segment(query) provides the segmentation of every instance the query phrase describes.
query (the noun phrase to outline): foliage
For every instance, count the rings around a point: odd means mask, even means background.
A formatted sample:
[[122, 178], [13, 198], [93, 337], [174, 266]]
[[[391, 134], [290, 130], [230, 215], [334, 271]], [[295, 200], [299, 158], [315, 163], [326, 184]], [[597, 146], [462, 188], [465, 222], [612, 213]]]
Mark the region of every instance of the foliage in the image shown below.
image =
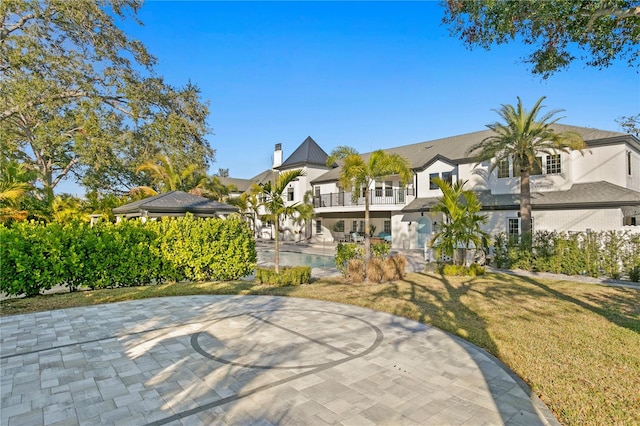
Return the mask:
[[296, 286], [309, 283], [311, 276], [311, 268], [307, 266], [297, 266], [293, 267], [282, 267], [279, 272], [275, 272], [275, 270], [271, 268], [266, 268], [260, 267], [256, 269], [256, 274], [255, 279], [257, 283], [275, 285], [279, 287], [284, 286]]
[[354, 258], [348, 261], [345, 271], [345, 278], [348, 282], [355, 283], [359, 283], [364, 282], [365, 278], [365, 264], [362, 259]]
[[175, 281], [188, 280], [192, 281], [237, 279], [250, 274], [255, 267], [256, 263], [255, 241], [248, 227], [238, 219], [228, 218], [224, 220], [214, 219], [197, 219], [190, 214], [183, 218], [148, 222], [148, 226], [152, 228], [157, 234], [158, 238], [153, 248], [157, 256], [163, 259], [165, 268], [162, 276]]
[[469, 266], [460, 265], [444, 264], [439, 268], [442, 275], [449, 276], [468, 276], [473, 277], [485, 274], [485, 269], [484, 267], [474, 263]]
[[[443, 194], [439, 199], [437, 204], [433, 207], [432, 212], [443, 214], [446, 220], [442, 221], [440, 227], [434, 235], [430, 244], [435, 247], [437, 258], [443, 253], [453, 259], [454, 263], [462, 265], [467, 257], [467, 250], [472, 247], [482, 247], [483, 238], [488, 238], [487, 233], [481, 230], [480, 225], [486, 223], [486, 216], [479, 214], [481, 210], [481, 205], [473, 191], [464, 189], [465, 182], [458, 181], [452, 185], [440, 178], [436, 178], [432, 181], [439, 187]], [[461, 250], [462, 256], [458, 255]]]
[[33, 188], [30, 182], [33, 174], [29, 172], [24, 165], [15, 161], [10, 161], [0, 157], [0, 223], [27, 219], [28, 211], [22, 208], [21, 203], [24, 198]]
[[72, 175], [88, 188], [109, 191], [125, 189], [146, 184], [135, 172], [135, 167], [159, 154], [168, 154], [180, 171], [195, 160], [204, 170], [215, 156], [204, 137], [209, 131], [206, 124], [208, 105], [200, 101], [199, 88], [189, 82], [183, 87], [172, 87], [154, 72], [156, 61], [139, 41], [130, 38], [121, 29], [119, 23], [129, 17], [134, 19], [142, 3], [136, 0], [74, 1], [70, 2], [53, 0], [35, 1], [6, 0], [0, 3], [0, 76], [3, 102], [0, 108], [0, 131], [10, 156], [36, 170], [38, 187], [43, 188], [45, 198], [50, 201], [58, 184]]
[[536, 157], [542, 154], [554, 155], [560, 152], [569, 152], [573, 150], [581, 150], [586, 146], [580, 135], [574, 132], [556, 132], [552, 126], [561, 118], [552, 118], [561, 110], [553, 110], [540, 117], [538, 117], [544, 107], [542, 103], [546, 97], [541, 97], [529, 112], [523, 107], [521, 99], [517, 97], [518, 102], [516, 107], [503, 104], [497, 112], [503, 120], [486, 126], [495, 133], [469, 148], [468, 154], [474, 156], [477, 162], [491, 161], [490, 171], [494, 170], [503, 161], [512, 161], [514, 170], [520, 170], [520, 213], [522, 234], [527, 234], [531, 232], [531, 198], [530, 175], [535, 166], [540, 166]]
[[356, 200], [363, 189], [365, 196], [365, 263], [371, 259], [370, 239], [371, 235], [369, 207], [370, 203], [370, 189], [375, 182], [385, 180], [392, 175], [399, 175], [401, 186], [406, 186], [413, 177], [409, 162], [406, 158], [394, 153], [389, 153], [383, 150], [377, 150], [365, 156], [360, 155], [355, 149], [347, 146], [339, 146], [331, 152], [326, 161], [327, 167], [334, 167], [337, 161], [342, 161], [339, 183], [342, 188], [352, 189], [352, 197]]
[[638, 281], [637, 272], [640, 268], [640, 235], [620, 231], [584, 232], [569, 233], [552, 231], [536, 231], [532, 236], [532, 242], [514, 241], [509, 241], [504, 233], [498, 234], [495, 240], [495, 259], [497, 268], [516, 268], [533, 271], [559, 273], [569, 275], [585, 275], [593, 277], [604, 276], [615, 279], [620, 278], [623, 274], [633, 281]]
[[290, 205], [285, 201], [283, 195], [288, 185], [299, 177], [305, 174], [301, 168], [280, 173], [276, 176], [274, 182], [270, 181], [261, 186], [259, 192], [262, 196], [263, 200], [261, 204], [268, 213], [264, 216], [274, 223], [275, 230], [274, 259], [274, 267], [277, 275], [279, 272], [279, 243], [280, 221], [289, 217], [294, 217], [298, 214], [305, 214], [306, 210], [302, 203], [297, 203]]
[[72, 290], [82, 287], [99, 288], [145, 285], [170, 280], [221, 280], [236, 279], [251, 273], [256, 264], [255, 242], [248, 227], [238, 220], [229, 219], [225, 220], [215, 219], [197, 220], [192, 217], [156, 222], [123, 221], [117, 224], [100, 222], [92, 227], [82, 222], [56, 223], [18, 222], [9, 227], [0, 225], [0, 272], [3, 278], [0, 284], [0, 290], [8, 294], [33, 296], [56, 285], [62, 285]]
[[636, 137], [640, 137], [640, 114], [636, 114], [635, 116], [621, 116], [615, 120], [620, 126], [624, 132], [635, 135]]
[[380, 258], [380, 259], [384, 258], [389, 254], [390, 250], [390, 245], [385, 242], [380, 242], [382, 243], [373, 243], [371, 244], [371, 248], [372, 258]]
[[546, 78], [553, 73], [566, 67], [576, 59], [572, 50], [572, 46], [578, 46], [583, 51], [581, 58], [589, 66], [604, 68], [619, 59], [626, 59], [631, 67], [638, 63], [637, 45], [640, 41], [640, 33], [637, 29], [640, 24], [640, 9], [636, 0], [596, 0], [585, 2], [555, 0], [539, 1], [534, 0], [502, 1], [481, 0], [473, 1], [446, 0], [443, 22], [449, 25], [451, 34], [457, 36], [469, 47], [479, 46], [488, 50], [495, 44], [503, 44], [517, 39], [536, 48], [524, 61], [532, 65], [532, 72]]
[[336, 247], [336, 252], [335, 261], [336, 267], [343, 275], [346, 274], [346, 269], [351, 259], [362, 259], [364, 254], [363, 249], [360, 245], [353, 243], [339, 243]]

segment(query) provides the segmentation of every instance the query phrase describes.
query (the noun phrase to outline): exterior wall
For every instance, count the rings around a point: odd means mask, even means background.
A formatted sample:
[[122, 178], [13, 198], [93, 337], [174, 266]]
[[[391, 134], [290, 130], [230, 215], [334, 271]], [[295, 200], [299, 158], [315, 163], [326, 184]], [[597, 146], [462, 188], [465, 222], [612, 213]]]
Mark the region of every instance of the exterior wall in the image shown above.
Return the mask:
[[626, 176], [626, 169], [625, 144], [615, 144], [617, 145], [601, 146], [589, 148], [583, 151], [584, 157], [578, 151], [571, 154], [575, 161], [573, 179], [574, 183], [594, 182], [601, 181], [607, 181], [622, 187], [627, 187]]
[[443, 172], [452, 172], [452, 182], [456, 182], [459, 178], [458, 168], [452, 164], [442, 161], [436, 161], [426, 169], [417, 173], [417, 197], [420, 198], [437, 197], [443, 195], [439, 189], [434, 190], [430, 189], [430, 179], [429, 175], [433, 173], [438, 173], [441, 178]]
[[[640, 191], [640, 152], [630, 149], [630, 147], [626, 147], [625, 152], [625, 169], [626, 183], [626, 187], [633, 190]], [[630, 165], [626, 163], [630, 159]], [[631, 169], [631, 173], [629, 175], [629, 168]], [[629, 158], [627, 159], [627, 155]]]

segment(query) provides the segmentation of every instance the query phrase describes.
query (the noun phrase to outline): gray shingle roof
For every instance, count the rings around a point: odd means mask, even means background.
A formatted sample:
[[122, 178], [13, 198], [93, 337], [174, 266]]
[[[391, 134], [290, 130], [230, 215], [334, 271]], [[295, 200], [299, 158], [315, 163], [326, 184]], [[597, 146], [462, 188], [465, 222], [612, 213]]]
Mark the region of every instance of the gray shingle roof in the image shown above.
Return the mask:
[[[492, 135], [494, 131], [486, 130], [407, 145], [385, 148], [386, 152], [398, 154], [409, 160], [411, 169], [421, 170], [430, 164], [438, 157], [456, 163], [465, 163], [472, 161], [467, 153], [470, 148], [475, 144]], [[571, 131], [576, 132], [582, 136], [588, 146], [599, 143], [607, 139], [631, 137], [624, 133], [567, 125], [557, 124], [552, 127], [558, 132]], [[339, 180], [340, 166], [329, 171], [313, 181], [312, 184]], [[363, 153], [363, 157], [366, 161], [371, 153]]]
[[113, 214], [126, 214], [137, 213], [145, 210], [151, 213], [180, 213], [187, 212], [213, 214], [218, 213], [228, 213], [238, 211], [236, 207], [223, 203], [194, 195], [181, 191], [171, 191], [130, 203], [113, 209]]
[[[598, 208], [607, 207], [640, 206], [640, 193], [635, 191], [618, 186], [609, 182], [602, 181], [598, 182], [574, 184], [571, 189], [565, 191], [535, 192], [531, 194], [531, 204], [534, 209], [556, 208]], [[477, 191], [476, 194], [484, 210], [518, 210], [520, 203], [520, 194], [492, 194], [488, 191]], [[427, 211], [438, 202], [438, 198], [417, 198], [402, 209], [406, 212], [419, 211]]]
[[233, 185], [236, 189], [236, 191], [241, 193], [247, 191], [250, 187], [252, 183], [251, 179], [232, 178], [228, 177], [219, 177], [221, 183], [226, 186]]
[[320, 165], [325, 166], [328, 155], [309, 135], [303, 142], [282, 164], [278, 169], [307, 165]]

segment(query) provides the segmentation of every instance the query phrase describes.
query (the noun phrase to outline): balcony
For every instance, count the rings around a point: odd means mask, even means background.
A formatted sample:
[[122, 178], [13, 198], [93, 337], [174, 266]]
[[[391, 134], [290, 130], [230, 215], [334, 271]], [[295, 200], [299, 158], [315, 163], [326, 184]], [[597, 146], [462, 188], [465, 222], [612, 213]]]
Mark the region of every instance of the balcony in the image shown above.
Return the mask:
[[[352, 198], [352, 192], [340, 192], [338, 193], [332, 193], [322, 194], [314, 196], [313, 202], [315, 208], [328, 207], [365, 206], [365, 197], [361, 196], [355, 199]], [[376, 205], [402, 205], [406, 204], [406, 197], [414, 195], [414, 189], [398, 189], [388, 190], [376, 189], [370, 190], [370, 196], [369, 201], [371, 206]]]

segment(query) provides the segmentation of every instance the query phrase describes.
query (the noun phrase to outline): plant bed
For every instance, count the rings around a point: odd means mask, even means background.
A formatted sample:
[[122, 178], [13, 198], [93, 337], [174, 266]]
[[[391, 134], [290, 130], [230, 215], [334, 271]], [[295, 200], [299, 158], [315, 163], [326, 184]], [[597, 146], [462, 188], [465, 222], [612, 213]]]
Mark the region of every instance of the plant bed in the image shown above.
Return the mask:
[[296, 286], [309, 283], [311, 278], [311, 268], [307, 266], [297, 266], [293, 267], [279, 267], [279, 273], [276, 273], [274, 268], [256, 268], [255, 282], [259, 284], [266, 284], [278, 286]]

